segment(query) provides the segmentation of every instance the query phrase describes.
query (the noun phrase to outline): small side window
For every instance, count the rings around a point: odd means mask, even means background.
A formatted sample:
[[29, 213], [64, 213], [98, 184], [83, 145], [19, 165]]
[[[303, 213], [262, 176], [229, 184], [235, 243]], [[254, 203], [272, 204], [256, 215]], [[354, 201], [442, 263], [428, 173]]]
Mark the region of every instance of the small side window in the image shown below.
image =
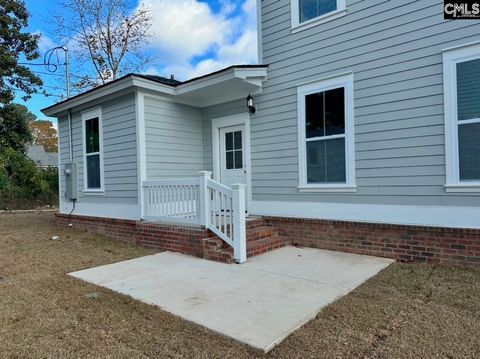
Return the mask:
[[84, 169], [84, 188], [87, 193], [89, 191], [94, 192], [103, 191], [104, 186], [103, 181], [102, 134], [101, 114], [100, 110], [95, 110], [91, 111], [85, 112], [82, 115], [83, 129], [83, 147]]

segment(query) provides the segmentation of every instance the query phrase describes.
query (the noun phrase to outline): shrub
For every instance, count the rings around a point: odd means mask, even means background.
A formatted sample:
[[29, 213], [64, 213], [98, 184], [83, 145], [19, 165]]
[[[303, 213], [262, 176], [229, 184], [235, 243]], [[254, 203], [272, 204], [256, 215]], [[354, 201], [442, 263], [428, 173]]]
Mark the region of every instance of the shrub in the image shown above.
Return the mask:
[[41, 169], [37, 168], [35, 162], [31, 160], [23, 153], [10, 148], [7, 148], [0, 152], [0, 209], [20, 209], [33, 208], [38, 206], [47, 204], [52, 205], [57, 203], [58, 197], [58, 172], [56, 168]]

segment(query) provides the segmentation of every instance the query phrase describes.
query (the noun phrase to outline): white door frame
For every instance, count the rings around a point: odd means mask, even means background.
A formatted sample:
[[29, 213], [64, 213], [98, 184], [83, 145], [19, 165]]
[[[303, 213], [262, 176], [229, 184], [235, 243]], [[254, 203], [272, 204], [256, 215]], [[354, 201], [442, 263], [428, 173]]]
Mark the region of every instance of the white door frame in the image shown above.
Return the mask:
[[251, 186], [251, 162], [250, 139], [250, 117], [248, 113], [243, 113], [235, 115], [212, 119], [211, 121], [212, 125], [212, 142], [213, 164], [213, 179], [220, 182], [221, 178], [221, 171], [220, 167], [221, 163], [220, 158], [220, 129], [222, 128], [239, 125], [244, 125], [245, 129], [245, 136], [244, 155], [246, 175], [246, 198], [247, 196], [246, 206], [247, 212], [250, 207], [250, 203], [252, 199]]

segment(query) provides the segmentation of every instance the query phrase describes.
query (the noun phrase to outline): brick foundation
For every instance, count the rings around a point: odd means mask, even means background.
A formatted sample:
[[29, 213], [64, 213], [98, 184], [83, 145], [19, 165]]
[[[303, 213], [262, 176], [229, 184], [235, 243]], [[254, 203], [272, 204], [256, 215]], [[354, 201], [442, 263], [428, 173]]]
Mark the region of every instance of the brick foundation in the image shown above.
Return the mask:
[[427, 227], [338, 221], [302, 219], [275, 217], [263, 217], [267, 223], [278, 228], [291, 239], [293, 245], [303, 246], [390, 258], [407, 262], [413, 261], [432, 262], [448, 262], [458, 264], [480, 264], [480, 229], [466, 229]]
[[[234, 262], [233, 249], [208, 229], [155, 223], [149, 223], [133, 220], [125, 220], [95, 217], [74, 215], [70, 216], [63, 214], [57, 214], [57, 224], [67, 226], [70, 222], [76, 228], [82, 228], [94, 233], [98, 233], [109, 237], [156, 250], [178, 252], [220, 262], [229, 263]], [[280, 236], [275, 228], [267, 227], [263, 219], [256, 219], [247, 223], [247, 256], [258, 255], [290, 244], [289, 238]]]
[[[480, 229], [462, 229], [413, 226], [322, 220], [274, 217], [262, 217], [247, 222], [247, 256], [255, 256], [290, 244], [302, 246], [391, 258], [405, 262], [418, 261], [434, 263], [439, 262], [448, 262], [458, 264], [480, 264]], [[73, 215], [70, 221], [68, 215], [57, 214], [57, 223], [65, 226], [71, 223], [77, 228], [81, 228], [117, 239], [161, 251], [170, 251], [179, 252], [207, 259], [228, 263], [233, 263], [233, 250], [214, 234], [206, 229], [136, 221]]]

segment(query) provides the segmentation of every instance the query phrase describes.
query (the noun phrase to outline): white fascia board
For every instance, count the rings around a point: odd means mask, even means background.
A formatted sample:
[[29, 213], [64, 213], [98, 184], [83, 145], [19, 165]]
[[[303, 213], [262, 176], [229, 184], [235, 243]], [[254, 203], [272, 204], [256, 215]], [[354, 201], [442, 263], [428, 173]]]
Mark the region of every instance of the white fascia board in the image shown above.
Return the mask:
[[241, 79], [260, 87], [262, 83], [267, 77], [267, 67], [243, 68], [238, 68], [234, 67], [230, 69], [219, 73], [186, 83], [177, 87], [177, 95], [187, 94], [187, 93], [230, 80], [235, 79]]
[[247, 80], [247, 79], [252, 78], [257, 78], [262, 80], [263, 81], [267, 79], [267, 69], [266, 67], [262, 68], [260, 67], [258, 68], [235, 68], [235, 77]]
[[187, 94], [190, 92], [221, 83], [235, 78], [235, 73], [234, 69], [230, 69], [230, 70], [202, 78], [177, 86], [176, 91], [177, 89], [177, 95]]
[[110, 96], [114, 94], [130, 88], [133, 86], [133, 78], [130, 76], [120, 80], [112, 85], [97, 89], [66, 101], [43, 110], [42, 111], [43, 114], [50, 117], [59, 117], [61, 113], [66, 111], [71, 108], [79, 106], [106, 96]]
[[167, 95], [177, 95], [177, 93], [176, 88], [168, 85], [163, 84], [150, 80], [134, 76], [133, 79], [133, 85], [140, 88], [150, 90], [157, 91]]

